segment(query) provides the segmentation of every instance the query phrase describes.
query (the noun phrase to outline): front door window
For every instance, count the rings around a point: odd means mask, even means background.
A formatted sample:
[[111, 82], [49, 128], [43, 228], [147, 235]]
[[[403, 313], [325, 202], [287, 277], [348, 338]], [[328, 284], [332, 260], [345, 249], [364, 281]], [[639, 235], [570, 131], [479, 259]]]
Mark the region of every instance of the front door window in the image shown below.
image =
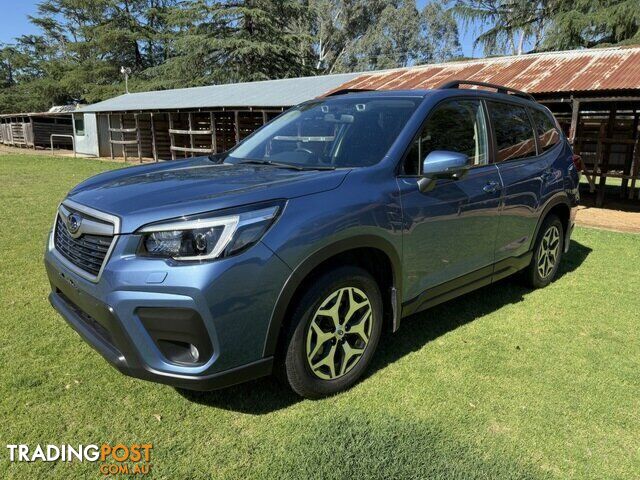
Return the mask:
[[430, 152], [438, 150], [452, 151], [469, 155], [471, 166], [488, 164], [488, 137], [484, 112], [480, 100], [453, 100], [436, 107], [435, 111], [430, 115], [419, 136], [413, 143], [405, 163], [405, 175], [418, 175], [423, 161]]

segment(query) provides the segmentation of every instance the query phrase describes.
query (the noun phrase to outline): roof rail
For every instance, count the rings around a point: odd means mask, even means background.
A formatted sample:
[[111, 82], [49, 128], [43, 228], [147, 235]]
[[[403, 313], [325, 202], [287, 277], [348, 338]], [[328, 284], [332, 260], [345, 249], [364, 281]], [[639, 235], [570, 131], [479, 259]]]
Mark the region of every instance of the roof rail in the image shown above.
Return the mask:
[[326, 95], [324, 96], [328, 97], [342, 95], [352, 93], [356, 93], [365, 92], [376, 91], [373, 89], [357, 89], [345, 88], [347, 89], [343, 89], [337, 90]]
[[460, 88], [460, 85], [465, 85], [478, 86], [495, 89], [498, 93], [509, 94], [520, 97], [525, 98], [529, 100], [535, 101], [534, 97], [528, 93], [501, 85], [494, 84], [483, 82], [468, 80], [454, 80], [445, 83], [438, 87], [438, 89], [451, 89]]

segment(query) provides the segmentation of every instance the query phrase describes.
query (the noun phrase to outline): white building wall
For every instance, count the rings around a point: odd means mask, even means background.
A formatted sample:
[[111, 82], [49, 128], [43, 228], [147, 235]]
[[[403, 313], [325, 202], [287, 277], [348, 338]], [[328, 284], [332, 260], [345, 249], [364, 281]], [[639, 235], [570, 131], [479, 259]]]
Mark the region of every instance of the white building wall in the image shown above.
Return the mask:
[[84, 119], [84, 135], [76, 131], [76, 123], [74, 120], [74, 135], [76, 146], [76, 150], [78, 154], [98, 157], [100, 154], [99, 147], [97, 115], [93, 113], [76, 114], [73, 115], [83, 115]]

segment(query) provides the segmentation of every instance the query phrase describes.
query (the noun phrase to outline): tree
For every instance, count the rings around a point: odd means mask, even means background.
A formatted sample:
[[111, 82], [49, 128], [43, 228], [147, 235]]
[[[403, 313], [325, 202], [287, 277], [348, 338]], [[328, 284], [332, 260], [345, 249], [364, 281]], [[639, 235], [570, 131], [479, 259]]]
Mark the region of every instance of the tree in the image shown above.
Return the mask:
[[526, 43], [532, 43], [537, 47], [541, 40], [542, 26], [547, 10], [547, 1], [509, 0], [457, 0], [453, 8], [453, 12], [463, 23], [466, 28], [479, 24], [483, 28], [487, 28], [474, 40], [474, 46], [481, 46], [486, 55], [510, 53], [514, 55], [521, 55]]
[[531, 51], [573, 49], [622, 44], [631, 44], [640, 42], [640, 11], [638, 0], [538, 0], [534, 1], [512, 0], [457, 0], [453, 8], [455, 15], [468, 27], [477, 23], [486, 29], [476, 39], [475, 44], [482, 46], [485, 54], [506, 53], [521, 54], [527, 45]]
[[409, 65], [452, 58], [459, 55], [457, 28], [451, 14], [437, 2], [430, 2], [422, 12], [418, 11], [414, 0], [42, 0], [31, 20], [39, 29], [39, 34], [19, 37], [13, 46], [0, 49], [0, 107], [1, 111], [44, 110], [55, 104], [98, 101], [122, 93], [124, 89], [120, 66], [131, 67], [130, 90], [134, 91], [249, 81]]
[[452, 16], [437, 3], [428, 4], [422, 12], [417, 11], [415, 0], [390, 3], [386, 6], [375, 23], [371, 25], [360, 39], [356, 41], [346, 55], [348, 60], [344, 63], [348, 69], [353, 71], [392, 68], [412, 65], [418, 63], [429, 63], [453, 58], [460, 55], [457, 26]]
[[458, 26], [452, 11], [445, 8], [441, 2], [434, 2], [426, 5], [421, 14], [421, 33], [422, 37], [427, 43], [427, 47], [426, 52], [429, 54], [418, 59], [421, 62], [443, 62], [453, 60], [462, 56], [461, 46], [459, 40], [459, 33]]
[[221, 1], [199, 0], [191, 2], [180, 2], [170, 9], [166, 17], [172, 28], [171, 54], [165, 63], [144, 73], [151, 85], [163, 88], [279, 78], [314, 74], [307, 53], [300, 47], [308, 42], [308, 33], [301, 30], [299, 25], [306, 23], [305, 16], [309, 12], [299, 0], [282, 0], [278, 1], [256, 0]]
[[14, 65], [15, 49], [11, 46], [0, 45], [0, 88], [6, 88], [15, 84], [14, 73]]
[[313, 37], [312, 48], [317, 70], [324, 73], [366, 70], [395, 67], [454, 58], [460, 54], [457, 26], [451, 14], [436, 2], [429, 3], [422, 12], [418, 11], [415, 0], [381, 0], [371, 1], [315, 0], [310, 3], [313, 21], [310, 29]]
[[164, 60], [160, 35], [166, 25], [162, 20], [164, 11], [178, 0], [44, 0], [39, 3], [37, 14], [29, 19], [41, 29], [38, 35], [23, 36], [17, 39], [13, 51], [12, 73], [15, 83], [9, 90], [0, 93], [2, 108], [15, 111], [19, 107], [10, 105], [14, 104], [29, 106], [29, 110], [44, 110], [55, 104], [62, 104], [77, 101], [95, 102], [122, 92], [122, 77], [119, 71], [121, 65], [129, 66], [136, 72], [140, 72]]
[[374, 24], [384, 9], [386, 2], [378, 0], [370, 2], [359, 0], [310, 0], [311, 21], [309, 27], [312, 37], [309, 47], [315, 60], [315, 69], [322, 73], [333, 73], [337, 71], [341, 71], [345, 68], [342, 63], [346, 54], [352, 49], [355, 43], [365, 35], [370, 26]]
[[640, 42], [640, 5], [637, 0], [557, 0], [548, 2], [546, 13], [548, 17], [545, 37], [541, 47], [546, 50], [555, 50], [581, 48], [623, 44], [636, 44]]
[[305, 41], [306, 33], [292, 28], [292, 24], [306, 16], [307, 10], [299, 0], [280, 0], [276, 2], [269, 0], [248, 0], [243, 2], [220, 2], [215, 13], [223, 27], [215, 38], [213, 46], [219, 53], [224, 64], [222, 71], [223, 78], [233, 81], [244, 80], [259, 80], [306, 75], [314, 73], [300, 54], [299, 45]]

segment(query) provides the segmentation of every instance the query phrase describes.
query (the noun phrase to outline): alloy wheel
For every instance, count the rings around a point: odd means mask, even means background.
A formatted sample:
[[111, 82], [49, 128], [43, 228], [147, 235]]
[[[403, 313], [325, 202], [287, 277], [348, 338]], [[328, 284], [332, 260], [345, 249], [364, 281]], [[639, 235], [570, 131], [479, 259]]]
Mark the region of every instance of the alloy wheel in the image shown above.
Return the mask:
[[553, 225], [548, 228], [543, 237], [538, 250], [537, 259], [537, 269], [539, 274], [542, 279], [546, 279], [554, 270], [558, 259], [560, 247], [560, 233], [558, 227]]
[[373, 323], [372, 307], [368, 298], [362, 290], [354, 287], [345, 287], [337, 290], [330, 294], [321, 304], [314, 314], [306, 338], [306, 354], [309, 367], [315, 376], [324, 380], [332, 380], [343, 376], [353, 369], [361, 359], [369, 342]]

